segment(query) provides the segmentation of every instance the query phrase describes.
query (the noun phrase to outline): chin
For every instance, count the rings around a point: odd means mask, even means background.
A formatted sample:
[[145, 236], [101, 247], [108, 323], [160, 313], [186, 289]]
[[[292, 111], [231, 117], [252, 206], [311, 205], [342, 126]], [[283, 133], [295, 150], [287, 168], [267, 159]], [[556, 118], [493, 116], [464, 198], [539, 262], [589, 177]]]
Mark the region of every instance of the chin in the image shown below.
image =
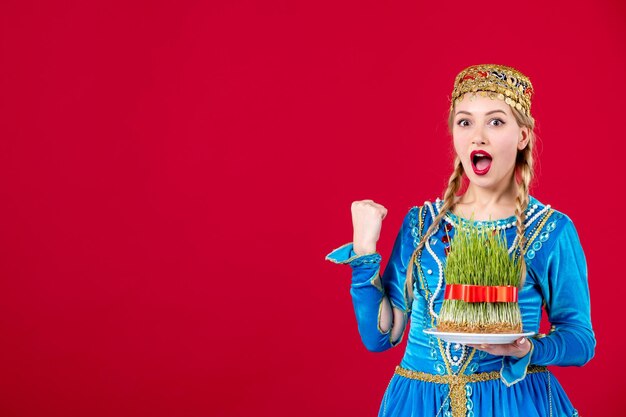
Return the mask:
[[475, 186], [478, 186], [482, 188], [493, 188], [497, 186], [502, 180], [502, 178], [498, 179], [492, 178], [490, 172], [485, 175], [481, 176], [476, 174], [472, 171], [470, 176], [468, 176], [469, 181]]

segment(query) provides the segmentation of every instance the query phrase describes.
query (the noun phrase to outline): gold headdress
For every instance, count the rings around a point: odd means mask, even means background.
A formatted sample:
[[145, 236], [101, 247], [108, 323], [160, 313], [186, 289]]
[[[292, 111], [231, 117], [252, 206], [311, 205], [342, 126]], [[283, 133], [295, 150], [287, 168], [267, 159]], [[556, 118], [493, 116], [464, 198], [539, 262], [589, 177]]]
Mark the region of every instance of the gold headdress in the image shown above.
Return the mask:
[[463, 70], [456, 76], [450, 104], [451, 110], [454, 103], [460, 101], [465, 93], [471, 92], [492, 98], [498, 98], [530, 117], [531, 98], [534, 92], [530, 80], [524, 75], [515, 69], [507, 66], [492, 64], [485, 64], [470, 66]]

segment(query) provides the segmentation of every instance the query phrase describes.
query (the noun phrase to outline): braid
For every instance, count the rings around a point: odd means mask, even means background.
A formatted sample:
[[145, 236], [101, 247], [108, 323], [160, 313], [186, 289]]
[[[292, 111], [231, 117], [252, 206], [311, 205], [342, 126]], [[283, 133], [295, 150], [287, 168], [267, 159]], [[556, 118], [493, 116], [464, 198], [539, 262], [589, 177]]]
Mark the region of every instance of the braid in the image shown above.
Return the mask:
[[533, 142], [531, 139], [527, 145], [518, 155], [516, 164], [519, 169], [521, 180], [518, 186], [518, 191], [515, 202], [515, 210], [517, 234], [517, 244], [520, 249], [521, 275], [520, 285], [523, 285], [526, 274], [526, 265], [524, 255], [526, 250], [525, 245], [526, 241], [524, 220], [522, 216], [529, 203], [529, 189], [532, 178], [533, 168]]
[[454, 206], [456, 194], [461, 187], [464, 170], [459, 157], [456, 155], [454, 162], [454, 169], [448, 181], [447, 187], [443, 197], [444, 203], [439, 212], [427, 230], [423, 235], [419, 243], [411, 256], [409, 264], [407, 268], [407, 277], [405, 283], [405, 291], [409, 296], [412, 301], [413, 296], [413, 291], [412, 291], [414, 282], [413, 271], [413, 265], [417, 256], [423, 248], [427, 239], [433, 234], [439, 223], [448, 211]]

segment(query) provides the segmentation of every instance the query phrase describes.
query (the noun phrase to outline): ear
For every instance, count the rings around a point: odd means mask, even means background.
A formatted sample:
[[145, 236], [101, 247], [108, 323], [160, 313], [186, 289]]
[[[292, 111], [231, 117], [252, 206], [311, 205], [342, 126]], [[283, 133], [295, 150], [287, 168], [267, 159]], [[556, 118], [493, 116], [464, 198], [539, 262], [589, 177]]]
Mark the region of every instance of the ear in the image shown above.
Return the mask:
[[521, 127], [520, 136], [520, 138], [517, 145], [518, 150], [522, 150], [527, 146], [530, 139], [530, 131], [527, 127], [523, 126], [525, 127]]

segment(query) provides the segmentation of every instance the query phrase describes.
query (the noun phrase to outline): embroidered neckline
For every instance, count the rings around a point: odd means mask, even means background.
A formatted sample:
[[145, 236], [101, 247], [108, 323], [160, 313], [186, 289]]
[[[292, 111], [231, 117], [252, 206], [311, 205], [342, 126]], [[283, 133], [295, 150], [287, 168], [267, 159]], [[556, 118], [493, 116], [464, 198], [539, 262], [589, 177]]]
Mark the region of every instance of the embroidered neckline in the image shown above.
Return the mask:
[[[503, 227], [507, 225], [514, 225], [517, 219], [515, 215], [506, 218], [491, 220], [479, 220], [471, 221], [471, 220], [457, 215], [448, 209], [446, 216], [454, 222], [458, 224], [460, 222], [464, 225], [473, 224], [478, 226], [493, 227]], [[529, 196], [529, 202], [524, 214], [526, 215], [525, 219], [528, 219], [536, 211], [544, 207], [534, 196]], [[443, 204], [443, 200], [437, 198], [435, 205], [437, 209], [439, 213]]]

